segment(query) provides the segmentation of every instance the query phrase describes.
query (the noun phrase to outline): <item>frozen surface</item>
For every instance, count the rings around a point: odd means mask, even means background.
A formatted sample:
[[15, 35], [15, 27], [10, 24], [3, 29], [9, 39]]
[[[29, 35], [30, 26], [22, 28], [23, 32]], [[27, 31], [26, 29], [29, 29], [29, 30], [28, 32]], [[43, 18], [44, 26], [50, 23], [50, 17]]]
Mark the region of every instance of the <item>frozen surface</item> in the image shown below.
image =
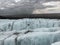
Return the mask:
[[54, 42], [56, 43], [52, 43], [51, 45], [60, 45], [60, 42]]
[[53, 32], [60, 31], [60, 27], [53, 27], [49, 28], [37, 28], [30, 31], [39, 32]]
[[16, 35], [12, 35], [12, 36], [6, 39], [5, 38], [4, 45], [16, 45], [17, 43], [17, 39], [16, 41], [17, 36]]
[[13, 30], [20, 30], [27, 29], [27, 18], [26, 20], [24, 19], [20, 20], [22, 19], [18, 20], [16, 20], [13, 27]]
[[[38, 18], [40, 19], [21, 19], [13, 20], [5, 19], [7, 20], [3, 19], [0, 19], [0, 45], [55, 45], [55, 41], [56, 42], [60, 41], [60, 20], [56, 19], [42, 19]], [[60, 44], [60, 43], [59, 42], [59, 44]], [[57, 43], [57, 45], [58, 45], [58, 44]]]
[[60, 27], [60, 20], [56, 19], [23, 19], [13, 20], [5, 19], [7, 20], [3, 19], [0, 19], [0, 31], [6, 31], [17, 30], [15, 31], [24, 30], [30, 30], [31, 28], [31, 30], [39, 28], [49, 28], [56, 27]]
[[0, 31], [7, 31], [12, 30], [13, 22], [15, 20], [11, 20], [5, 19], [7, 20], [2, 19], [2, 21], [0, 18]]
[[[17, 40], [18, 40], [18, 45], [51, 45], [51, 43], [54, 43], [54, 42], [60, 41], [59, 37], [60, 38], [60, 34], [59, 34], [60, 32], [33, 32], [33, 33], [29, 33], [22, 36], [19, 36]], [[55, 40], [56, 39], [56, 40]], [[59, 40], [58, 39], [59, 39]]]
[[15, 31], [10, 31], [8, 32], [0, 32], [0, 45], [4, 45], [4, 43], [5, 39], [11, 36], [14, 32]]
[[45, 28], [56, 27], [60, 27], [60, 20], [55, 19], [57, 20], [51, 19], [22, 19], [15, 21], [13, 28], [13, 30], [19, 30], [30, 29], [43, 28], [44, 27]]

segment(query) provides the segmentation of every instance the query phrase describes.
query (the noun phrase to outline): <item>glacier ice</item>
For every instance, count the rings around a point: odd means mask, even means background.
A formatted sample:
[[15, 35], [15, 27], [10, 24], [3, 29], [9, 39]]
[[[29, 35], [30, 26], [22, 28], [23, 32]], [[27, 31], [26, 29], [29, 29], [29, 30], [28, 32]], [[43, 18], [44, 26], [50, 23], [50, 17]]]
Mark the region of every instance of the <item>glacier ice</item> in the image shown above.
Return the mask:
[[18, 30], [16, 31], [21, 30], [29, 29], [27, 30], [31, 29], [42, 28], [44, 28], [57, 27], [60, 27], [60, 20], [54, 19], [23, 19], [15, 20], [11, 20], [5, 19], [7, 20], [3, 19], [0, 19], [0, 31], [4, 31], [13, 30]]
[[56, 43], [52, 43], [51, 45], [60, 45], [60, 42], [54, 42]]
[[0, 19], [0, 45], [50, 45], [55, 43], [56, 42], [60, 41], [60, 20], [56, 19], [42, 19], [38, 18], [40, 19], [19, 19], [13, 20], [5, 19], [7, 20], [3, 19]]
[[14, 32], [15, 31], [11, 31], [9, 32], [0, 32], [0, 45], [4, 45], [4, 43], [5, 39], [11, 36]]
[[13, 22], [15, 20], [0, 20], [0, 31], [7, 31], [12, 30]]
[[20, 19], [21, 20], [16, 20], [13, 27], [13, 30], [18, 30], [16, 31], [20, 30], [27, 29], [27, 24], [26, 23], [27, 21], [23, 19], [22, 20]]
[[31, 29], [42, 28], [45, 27], [43, 28], [47, 27], [45, 28], [56, 27], [60, 27], [60, 20], [56, 20], [52, 19], [53, 20], [47, 19], [19, 19], [21, 20], [16, 20], [14, 23], [13, 30], [18, 30]]
[[60, 31], [60, 27], [52, 27], [48, 28], [37, 28], [30, 31], [37, 32], [51, 32]]
[[11, 36], [6, 39], [5, 38], [4, 45], [16, 45], [17, 43], [17, 39], [16, 41], [17, 35], [13, 35]]
[[[51, 43], [54, 43], [56, 38], [56, 41], [60, 41], [59, 37], [60, 38], [60, 34], [59, 34], [60, 32], [33, 32], [33, 33], [29, 33], [22, 36], [19, 36], [17, 40], [18, 40], [18, 45], [51, 45]], [[59, 40], [58, 39], [59, 39]]]

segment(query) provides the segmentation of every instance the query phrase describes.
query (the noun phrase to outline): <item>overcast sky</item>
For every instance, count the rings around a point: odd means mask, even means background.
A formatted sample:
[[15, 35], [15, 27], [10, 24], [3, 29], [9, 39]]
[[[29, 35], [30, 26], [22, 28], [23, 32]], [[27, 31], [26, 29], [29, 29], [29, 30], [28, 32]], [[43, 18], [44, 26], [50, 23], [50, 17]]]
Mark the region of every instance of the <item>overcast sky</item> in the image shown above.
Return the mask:
[[58, 0], [0, 0], [0, 14], [5, 15], [14, 14], [18, 13], [19, 14], [23, 12], [26, 13], [30, 14], [29, 13], [35, 14], [48, 13], [60, 13], [60, 1]]

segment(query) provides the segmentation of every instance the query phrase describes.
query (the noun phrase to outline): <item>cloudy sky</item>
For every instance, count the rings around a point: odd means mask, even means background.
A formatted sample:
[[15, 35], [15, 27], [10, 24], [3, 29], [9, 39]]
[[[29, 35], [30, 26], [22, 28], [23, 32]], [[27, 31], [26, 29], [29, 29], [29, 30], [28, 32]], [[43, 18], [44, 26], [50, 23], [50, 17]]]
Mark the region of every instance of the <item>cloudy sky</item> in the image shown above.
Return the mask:
[[38, 9], [33, 12], [36, 13], [40, 13], [38, 14], [43, 13], [60, 13], [60, 1], [47, 1], [43, 3], [42, 2], [42, 6], [46, 7], [42, 9]]
[[60, 1], [58, 0], [0, 0], [0, 14], [3, 15], [15, 14], [18, 13], [19, 14], [23, 12], [26, 13], [31, 14], [29, 13], [35, 14], [48, 13], [60, 13]]

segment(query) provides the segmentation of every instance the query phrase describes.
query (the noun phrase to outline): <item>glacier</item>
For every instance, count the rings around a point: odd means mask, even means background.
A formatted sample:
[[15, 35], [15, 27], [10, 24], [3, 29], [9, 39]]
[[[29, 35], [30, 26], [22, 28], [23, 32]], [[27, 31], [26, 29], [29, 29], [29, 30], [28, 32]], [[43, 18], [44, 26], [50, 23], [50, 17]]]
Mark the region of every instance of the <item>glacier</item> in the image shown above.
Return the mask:
[[30, 19], [27, 18], [23, 19], [15, 19], [17, 20], [11, 19], [12, 20], [8, 19], [0, 19], [0, 45], [58, 45], [59, 43], [57, 42], [60, 42], [60, 20], [58, 19], [45, 19], [41, 18], [35, 19]]
[[51, 45], [60, 45], [60, 42], [54, 42], [56, 43], [52, 43]]

